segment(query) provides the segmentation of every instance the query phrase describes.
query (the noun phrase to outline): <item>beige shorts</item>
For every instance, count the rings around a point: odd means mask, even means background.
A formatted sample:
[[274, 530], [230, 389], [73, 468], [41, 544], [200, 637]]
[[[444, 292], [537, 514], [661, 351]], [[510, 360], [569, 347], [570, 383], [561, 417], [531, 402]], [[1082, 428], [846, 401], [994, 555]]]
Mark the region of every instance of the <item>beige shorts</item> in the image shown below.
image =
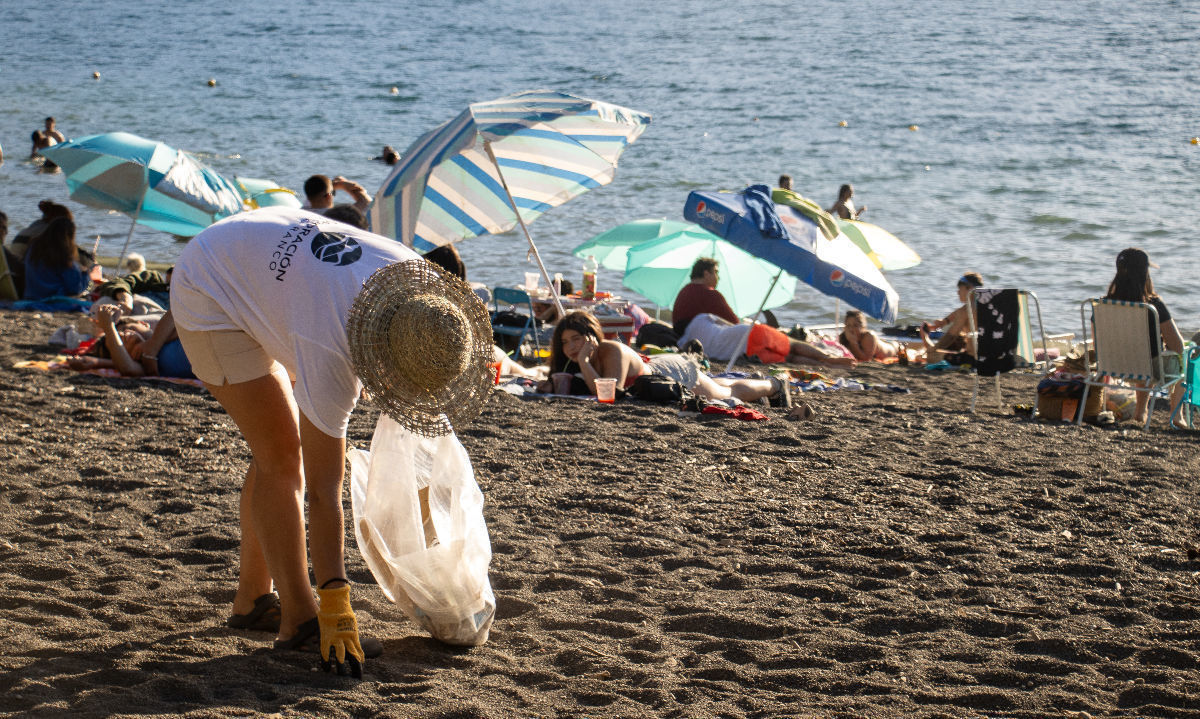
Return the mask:
[[207, 384], [218, 386], [247, 382], [283, 370], [282, 366], [273, 360], [257, 341], [241, 330], [192, 331], [177, 327], [180, 340], [196, 377]]

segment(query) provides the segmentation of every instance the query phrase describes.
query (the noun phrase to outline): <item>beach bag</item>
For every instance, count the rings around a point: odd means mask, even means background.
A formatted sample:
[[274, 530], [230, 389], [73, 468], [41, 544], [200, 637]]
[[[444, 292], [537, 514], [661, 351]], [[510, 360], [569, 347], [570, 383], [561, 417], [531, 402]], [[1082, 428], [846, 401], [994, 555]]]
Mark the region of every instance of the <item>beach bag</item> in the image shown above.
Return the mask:
[[482, 510], [484, 501], [465, 450], [454, 434], [429, 439], [408, 432], [385, 414], [380, 415], [369, 451], [350, 449], [352, 506], [356, 540], [364, 560], [386, 596], [410, 618], [438, 640], [457, 646], [477, 646], [486, 643], [497, 605], [487, 573], [492, 550]]
[[644, 324], [638, 331], [634, 344], [638, 346], [653, 345], [660, 347], [673, 347], [678, 344], [679, 336], [671, 326], [656, 320], [652, 320]]
[[667, 404], [681, 404], [693, 394], [679, 382], [672, 378], [657, 374], [644, 374], [637, 377], [627, 393], [637, 399], [645, 401]]

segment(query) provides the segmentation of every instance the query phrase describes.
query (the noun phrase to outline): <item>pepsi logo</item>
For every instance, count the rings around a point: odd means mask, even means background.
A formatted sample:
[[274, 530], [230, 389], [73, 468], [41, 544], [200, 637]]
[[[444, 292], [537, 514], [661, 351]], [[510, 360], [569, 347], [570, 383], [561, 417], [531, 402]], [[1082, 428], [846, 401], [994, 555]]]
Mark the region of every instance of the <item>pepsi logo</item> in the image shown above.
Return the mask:
[[697, 214], [703, 214], [706, 208], [706, 203], [701, 199], [697, 204], [696, 209]]
[[319, 260], [339, 266], [349, 265], [359, 260], [362, 255], [362, 248], [358, 241], [344, 233], [336, 232], [319, 232], [313, 239], [310, 247], [313, 254]]
[[829, 279], [832, 286], [837, 287], [841, 287], [845, 281], [845, 273], [839, 269], [835, 269], [830, 274]]

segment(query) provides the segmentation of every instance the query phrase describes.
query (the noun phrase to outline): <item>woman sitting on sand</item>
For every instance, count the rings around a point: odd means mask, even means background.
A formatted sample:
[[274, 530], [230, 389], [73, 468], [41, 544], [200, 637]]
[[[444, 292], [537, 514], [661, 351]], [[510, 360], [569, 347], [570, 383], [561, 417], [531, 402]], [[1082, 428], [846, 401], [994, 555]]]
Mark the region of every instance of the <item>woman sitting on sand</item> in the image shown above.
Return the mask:
[[25, 276], [24, 299], [42, 299], [55, 296], [78, 296], [91, 285], [90, 270], [80, 266], [80, 255], [75, 240], [75, 226], [73, 221], [65, 217], [59, 217], [49, 223], [43, 233], [30, 242], [25, 263]]
[[[957, 282], [957, 294], [961, 305], [944, 318], [936, 321], [923, 323], [920, 334], [925, 347], [926, 361], [931, 363], [940, 360], [942, 354], [955, 353], [964, 353], [974, 357], [975, 349], [969, 338], [970, 328], [970, 317], [967, 305], [971, 290], [982, 287], [984, 283], [981, 275], [976, 272], [966, 272]], [[936, 342], [932, 341], [928, 335], [929, 331], [940, 329], [944, 332]]]
[[778, 379], [764, 380], [712, 378], [705, 374], [690, 355], [662, 354], [646, 358], [621, 342], [603, 339], [602, 327], [594, 316], [584, 311], [569, 312], [556, 326], [552, 337], [549, 367], [552, 372], [568, 372], [580, 375], [591, 393], [595, 394], [595, 379], [600, 378], [616, 378], [618, 388], [627, 389], [643, 374], [659, 374], [675, 380], [700, 397], [717, 400], [733, 397], [744, 402], [751, 402], [778, 394], [784, 386]]
[[172, 316], [169, 311], [152, 327], [146, 322], [120, 317], [121, 309], [117, 303], [101, 305], [96, 311], [96, 324], [103, 333], [103, 341], [94, 345], [96, 353], [69, 358], [67, 366], [80, 371], [102, 368], [114, 368], [126, 377], [152, 376], [194, 379], [190, 364], [179, 341]]
[[[1110, 283], [1105, 299], [1152, 304], [1158, 313], [1159, 328], [1150, 327], [1150, 331], [1159, 333], [1164, 349], [1177, 355], [1169, 359], [1177, 363], [1183, 350], [1183, 338], [1167, 307], [1155, 291], [1149, 273], [1150, 262], [1147, 253], [1139, 248], [1127, 248], [1118, 254], [1116, 261], [1116, 274]], [[1148, 392], [1136, 391], [1135, 421], [1143, 424], [1146, 420]], [[1171, 408], [1176, 406], [1184, 390], [1182, 382], [1176, 386], [1171, 398]], [[1157, 343], [1152, 341], [1152, 345], [1157, 351]], [[1179, 371], [1179, 365], [1175, 364], [1175, 371]], [[1164, 355], [1164, 362], [1168, 362], [1168, 357]], [[1145, 383], [1135, 383], [1141, 386]]]
[[868, 329], [864, 313], [858, 310], [850, 310], [845, 315], [843, 331], [838, 339], [854, 356], [857, 361], [882, 361], [897, 357], [901, 364], [907, 364], [907, 353], [901, 345], [882, 339], [874, 332]]

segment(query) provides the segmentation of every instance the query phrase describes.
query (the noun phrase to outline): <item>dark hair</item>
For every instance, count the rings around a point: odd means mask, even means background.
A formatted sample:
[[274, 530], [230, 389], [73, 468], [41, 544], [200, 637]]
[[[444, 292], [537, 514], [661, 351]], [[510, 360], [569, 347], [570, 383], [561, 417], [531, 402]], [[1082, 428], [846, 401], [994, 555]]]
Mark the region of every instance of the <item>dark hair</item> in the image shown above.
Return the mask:
[[702, 278], [705, 273], [710, 270], [717, 270], [719, 263], [713, 258], [702, 257], [695, 261], [692, 268], [690, 277], [693, 281]]
[[31, 240], [27, 253], [27, 263], [40, 264], [52, 269], [65, 269], [78, 261], [79, 254], [75, 239], [75, 224], [70, 218], [60, 217], [51, 221], [39, 236]]
[[400, 157], [398, 153], [390, 146], [384, 146], [381, 157], [386, 164], [392, 165], [399, 161]]
[[367, 230], [367, 224], [366, 219], [358, 208], [351, 204], [338, 204], [328, 209], [324, 214], [325, 218], [336, 220], [360, 229]]
[[562, 336], [565, 331], [572, 330], [584, 336], [592, 336], [599, 342], [603, 340], [603, 330], [598, 320], [591, 313], [581, 310], [575, 310], [567, 313], [556, 325], [552, 336], [550, 357], [548, 361], [551, 372], [557, 372], [562, 371], [570, 361], [565, 355], [562, 345]]
[[788, 174], [781, 174], [779, 178], [778, 183], [779, 187], [785, 189], [791, 189], [793, 185], [793, 178]]
[[573, 284], [570, 280], [566, 279], [562, 279], [560, 282], [560, 295], [569, 295], [574, 292], [574, 288]]
[[44, 122], [47, 123], [55, 123], [56, 121], [54, 117], [53, 116], [49, 116], [45, 118]]
[[968, 271], [963, 274], [959, 279], [957, 283], [958, 285], [978, 288], [984, 286], [984, 281], [982, 277], [978, 272]]
[[[866, 320], [865, 314], [862, 311], [854, 309], [846, 311], [845, 317], [843, 321], [843, 326], [851, 317], [856, 317], [861, 320], [865, 328]], [[849, 349], [849, 343], [844, 328], [838, 337], [838, 341]]]
[[8, 227], [8, 217], [4, 212], [0, 211], [0, 244], [2, 244], [7, 235]]
[[44, 221], [49, 221], [61, 217], [68, 219], [73, 221], [73, 215], [71, 211], [67, 206], [60, 204], [48, 199], [38, 202], [38, 208], [42, 213]]
[[304, 184], [303, 189], [307, 198], [311, 199], [320, 197], [331, 191], [332, 185], [331, 179], [324, 175], [317, 174], [308, 178]]
[[1127, 248], [1118, 254], [1116, 261], [1116, 274], [1110, 284], [1106, 298], [1133, 302], [1147, 302], [1152, 298], [1157, 298], [1149, 273], [1149, 257], [1141, 248]]
[[442, 268], [466, 282], [466, 271], [465, 264], [455, 247], [451, 244], [438, 247], [424, 254], [424, 259]]
[[853, 193], [853, 188], [851, 184], [847, 183], [842, 185], [839, 189], [839, 200], [845, 199], [850, 197]]

